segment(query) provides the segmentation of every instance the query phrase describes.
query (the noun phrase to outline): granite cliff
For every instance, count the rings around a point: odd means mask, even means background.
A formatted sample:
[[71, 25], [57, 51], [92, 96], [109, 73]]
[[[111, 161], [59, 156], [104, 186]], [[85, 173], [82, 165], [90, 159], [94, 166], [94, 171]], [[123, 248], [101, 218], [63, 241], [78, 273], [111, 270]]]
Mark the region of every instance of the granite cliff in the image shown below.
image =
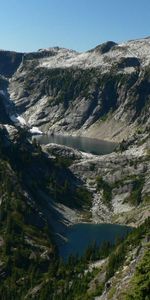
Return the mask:
[[75, 51], [57, 47], [46, 49], [42, 49], [35, 53], [19, 54], [12, 54], [10, 59], [10, 53], [0, 52], [0, 62], [5, 54], [6, 66], [10, 64], [9, 70], [4, 72], [3, 65], [4, 64], [0, 63], [0, 73], [9, 79], [7, 90], [7, 96], [15, 105], [17, 114], [24, 118], [29, 127], [37, 127], [44, 132], [51, 132], [78, 135], [82, 135], [121, 142], [120, 141], [129, 137], [139, 130], [145, 133], [149, 131], [150, 117], [149, 119], [150, 100], [149, 96], [150, 90], [150, 38], [146, 38], [119, 44], [109, 42], [102, 44], [91, 50], [84, 53], [79, 53]]

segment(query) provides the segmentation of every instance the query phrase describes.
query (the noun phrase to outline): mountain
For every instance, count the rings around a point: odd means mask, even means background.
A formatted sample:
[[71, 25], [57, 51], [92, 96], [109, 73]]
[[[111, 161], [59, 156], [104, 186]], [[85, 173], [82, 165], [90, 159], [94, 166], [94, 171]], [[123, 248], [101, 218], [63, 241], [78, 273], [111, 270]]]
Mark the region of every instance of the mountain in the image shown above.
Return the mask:
[[[22, 57], [21, 63], [9, 80], [8, 89], [9, 98], [15, 103], [17, 113], [23, 117], [29, 126], [37, 127], [44, 132], [69, 133], [67, 134], [82, 135], [116, 141], [118, 142], [131, 136], [139, 129], [144, 132], [149, 132], [149, 114], [150, 72], [149, 68], [150, 56], [150, 38], [146, 38], [119, 44], [109, 42], [102, 44], [91, 50], [84, 53], [79, 53], [75, 51], [57, 47], [45, 49], [41, 49], [36, 53], [19, 54], [18, 60]], [[2, 51], [0, 57], [4, 56]]]
[[0, 74], [9, 78], [10, 77], [15, 73], [21, 62], [22, 61], [23, 53], [19, 53], [10, 51], [0, 50]]
[[[0, 294], [2, 300], [36, 299], [43, 300], [148, 300], [150, 295], [149, 282], [150, 266], [149, 262], [150, 210], [150, 68], [150, 37], [120, 44], [110, 41], [96, 47], [84, 53], [57, 47], [44, 49], [31, 53], [19, 53], [0, 50], [0, 57]], [[68, 225], [76, 224], [80, 222], [125, 224], [132, 227], [132, 231], [122, 240], [117, 240], [113, 245], [105, 243], [99, 247], [95, 244], [89, 246], [82, 258], [70, 256], [67, 262], [63, 262], [59, 255], [58, 244], [66, 242], [65, 232]], [[31, 140], [31, 135], [33, 131], [86, 136], [119, 142], [114, 152], [109, 154], [100, 156], [84, 153], [68, 147], [54, 144], [40, 145], [36, 139]]]
[[[53, 281], [54, 286], [44, 288], [45, 292], [50, 294], [49, 300], [53, 297], [57, 297], [57, 280], [59, 285], [59, 277], [62, 275], [55, 276], [61, 267], [61, 262], [58, 255], [57, 239], [64, 243], [66, 226], [72, 222], [66, 219], [63, 212], [66, 208], [70, 217], [72, 210], [78, 210], [83, 213], [90, 209], [91, 203], [91, 197], [90, 193], [84, 186], [81, 180], [75, 177], [73, 173], [66, 167], [67, 160], [55, 159], [43, 152], [39, 144], [38, 145], [34, 139], [33, 143], [28, 141], [28, 132], [24, 129], [17, 129], [10, 125], [1, 125], [0, 130], [0, 291], [1, 299], [32, 299], [32, 287], [36, 286], [39, 282], [42, 286]], [[38, 289], [42, 295], [43, 289]], [[45, 275], [49, 281], [45, 282]], [[66, 271], [66, 281], [68, 276]], [[35, 298], [38, 297], [35, 292]], [[42, 299], [46, 299], [41, 295]]]
[[[149, 235], [150, 226], [148, 216], [149, 186], [148, 182], [149, 174], [149, 157], [141, 156], [137, 161], [137, 156], [133, 157], [127, 162], [127, 157], [125, 152], [117, 154], [117, 158], [124, 168], [123, 180], [117, 180], [113, 186], [108, 185], [108, 175], [112, 180], [112, 170], [115, 177], [118, 172], [116, 156], [108, 156], [100, 158], [93, 156], [88, 160], [79, 153], [68, 148], [62, 150], [54, 145], [46, 146], [47, 150], [43, 152], [39, 144], [34, 140], [32, 144], [27, 140], [28, 132], [24, 129], [18, 129], [10, 125], [1, 125], [0, 132], [0, 283], [0, 291], [1, 299], [10, 300], [31, 299], [50, 300], [54, 299], [69, 300], [88, 300], [96, 299], [105, 300], [109, 299], [128, 300], [144, 300], [149, 293], [149, 274], [150, 270], [149, 259]], [[105, 242], [100, 249], [95, 244], [90, 246], [82, 258], [70, 257], [66, 264], [60, 259], [56, 241], [57, 236], [61, 239], [65, 229], [67, 219], [64, 212], [69, 205], [68, 215], [71, 219], [71, 210], [79, 211], [84, 214], [89, 212], [92, 202], [91, 196], [84, 186], [82, 178], [87, 173], [87, 178], [93, 176], [97, 183], [97, 188], [104, 197], [100, 205], [105, 218], [104, 203], [111, 211], [110, 206], [117, 193], [121, 195], [127, 191], [131, 190], [127, 201], [132, 203], [132, 211], [127, 214], [128, 222], [142, 223], [139, 227], [135, 229], [123, 240], [117, 240], [115, 247]], [[99, 167], [103, 173], [107, 166], [107, 181], [102, 177], [96, 177]], [[74, 159], [68, 160], [68, 155]], [[145, 171], [141, 169], [144, 163]], [[124, 175], [130, 173], [130, 177]], [[134, 177], [131, 172], [135, 172]]]

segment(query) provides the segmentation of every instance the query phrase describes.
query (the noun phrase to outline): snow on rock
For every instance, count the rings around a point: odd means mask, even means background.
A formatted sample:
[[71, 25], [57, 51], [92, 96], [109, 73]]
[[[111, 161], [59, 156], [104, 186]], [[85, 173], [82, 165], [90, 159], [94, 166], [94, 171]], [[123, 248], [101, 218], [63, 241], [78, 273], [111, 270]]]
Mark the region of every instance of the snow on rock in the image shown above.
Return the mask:
[[66, 49], [59, 49], [55, 56], [54, 56], [43, 58], [39, 60], [39, 67], [52, 68], [68, 68], [73, 66], [77, 67], [86, 68], [94, 66], [96, 67], [102, 65], [103, 61], [102, 57], [97, 55], [98, 54], [88, 52], [84, 53], [79, 53], [70, 51]]
[[[51, 68], [63, 68], [76, 67], [85, 69], [88, 68], [100, 67], [105, 73], [111, 66], [114, 62], [118, 62], [122, 58], [136, 58], [140, 60], [140, 62], [143, 66], [148, 64], [150, 61], [150, 38], [146, 38], [137, 40], [129, 41], [128, 42], [114, 45], [110, 50], [105, 53], [98, 52], [96, 48], [86, 52], [81, 53], [71, 50], [57, 47], [53, 48], [46, 49], [46, 51], [51, 51], [53, 54], [48, 57], [40, 58], [38, 67]], [[129, 73], [135, 70], [132, 66], [130, 71], [130, 67], [124, 68], [123, 72]], [[44, 49], [40, 51], [45, 51]]]
[[16, 116], [18, 117], [16, 118], [21, 124], [22, 125], [26, 125], [26, 122], [24, 118], [20, 116]]
[[147, 38], [146, 38], [135, 40], [130, 40], [130, 41], [126, 43], [122, 43], [120, 46], [126, 47], [128, 52], [130, 52], [132, 56], [136, 57], [141, 59], [144, 65], [147, 65], [150, 61], [150, 37]]
[[34, 134], [42, 134], [44, 133], [37, 128], [39, 127], [32, 127], [30, 130], [31, 133]]
[[20, 124], [23, 126], [27, 125], [25, 119], [22, 117], [18, 115], [10, 115], [10, 119], [15, 123], [19, 123]]

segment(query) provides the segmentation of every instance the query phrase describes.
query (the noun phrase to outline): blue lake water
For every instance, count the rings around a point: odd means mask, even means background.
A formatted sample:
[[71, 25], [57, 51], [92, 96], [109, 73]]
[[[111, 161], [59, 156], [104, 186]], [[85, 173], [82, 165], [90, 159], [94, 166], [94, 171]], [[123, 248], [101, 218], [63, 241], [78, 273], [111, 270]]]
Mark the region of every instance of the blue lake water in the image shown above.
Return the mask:
[[105, 241], [110, 241], [108, 242], [114, 243], [117, 237], [121, 238], [131, 231], [130, 227], [113, 224], [92, 224], [88, 223], [86, 224], [78, 224], [71, 226], [66, 229], [65, 236], [67, 240], [69, 241], [58, 244], [61, 257], [66, 260], [70, 254], [75, 254], [73, 255], [79, 254], [80, 257], [84, 253], [88, 246], [92, 244], [95, 240], [97, 245], [99, 245]]
[[[79, 254], [79, 256], [83, 255], [88, 246], [95, 242], [98, 246], [105, 241], [110, 241], [108, 242], [114, 243], [117, 238], [121, 238], [125, 236], [131, 229], [130, 227], [118, 225], [110, 224], [93, 224], [89, 223], [85, 224], [77, 224], [69, 227], [65, 227], [64, 232], [61, 232], [64, 236], [67, 241], [63, 241], [59, 239], [57, 240], [60, 255], [65, 261], [69, 255], [74, 254], [74, 255]], [[91, 153], [98, 155], [102, 155], [110, 153], [115, 149], [116, 145], [115, 143], [94, 139], [83, 137], [79, 137], [56, 135], [44, 135], [42, 136], [35, 136], [38, 141], [42, 144], [54, 143], [62, 145], [65, 145], [84, 152]]]
[[116, 146], [116, 144], [111, 142], [95, 139], [84, 137], [65, 136], [61, 135], [41, 135], [39, 136], [35, 136], [38, 141], [42, 144], [54, 143], [71, 147], [78, 150], [89, 153], [92, 153], [98, 155], [102, 155], [112, 153]]

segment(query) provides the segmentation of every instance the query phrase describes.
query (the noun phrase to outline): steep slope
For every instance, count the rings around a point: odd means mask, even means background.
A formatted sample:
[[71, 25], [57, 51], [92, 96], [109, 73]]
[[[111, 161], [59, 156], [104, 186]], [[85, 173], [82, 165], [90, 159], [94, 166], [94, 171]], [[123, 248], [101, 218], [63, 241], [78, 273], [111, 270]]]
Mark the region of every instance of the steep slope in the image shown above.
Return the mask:
[[97, 47], [85, 53], [78, 53], [74, 51], [56, 47], [42, 50], [24, 55], [23, 61], [17, 71], [11, 79], [9, 87], [10, 98], [14, 101], [18, 113], [22, 115], [30, 126], [36, 126], [45, 132], [54, 132], [85, 135], [100, 138], [119, 141], [132, 135], [139, 128], [145, 132], [149, 130], [149, 113], [150, 101], [149, 97], [150, 89], [150, 38], [132, 41], [118, 45], [112, 42], [108, 42]]
[[0, 76], [0, 124], [11, 124], [11, 121], [7, 112], [5, 97], [5, 91], [7, 90], [8, 84], [7, 80], [4, 77]]
[[[129, 298], [144, 300], [149, 293], [149, 221], [146, 220], [138, 229], [134, 230], [124, 242], [117, 242], [115, 248], [106, 244], [100, 249], [95, 247], [89, 248], [83, 258], [70, 257], [69, 262], [65, 264], [58, 258], [58, 251], [55, 242], [56, 233], [63, 227], [63, 216], [55, 210], [54, 205], [57, 205], [57, 201], [63, 202], [67, 199], [72, 202], [69, 204], [74, 207], [82, 207], [87, 199], [87, 195], [82, 200], [81, 195], [76, 194], [76, 179], [72, 182], [74, 177], [73, 173], [60, 164], [61, 160], [57, 156], [57, 161], [43, 153], [40, 147], [34, 142], [32, 146], [26, 139], [26, 131], [22, 130], [19, 131], [7, 125], [0, 130], [0, 243], [0, 291], [1, 299], [9, 300], [12, 299], [18, 300], [22, 299], [59, 300], [80, 300], [91, 300], [98, 296], [103, 300], [112, 299], [131, 299]], [[72, 186], [73, 191], [64, 189], [64, 180], [69, 179], [69, 187]], [[129, 296], [127, 290], [127, 286], [131, 286]], [[141, 280], [144, 280], [144, 285], [141, 284]], [[95, 260], [101, 260], [95, 263]], [[96, 266], [96, 271], [93, 266]], [[5, 130], [8, 128], [9, 132]]]
[[[67, 167], [70, 162], [69, 160], [61, 159], [50, 156], [43, 152], [39, 144], [34, 139], [32, 143], [28, 141], [28, 132], [24, 129], [17, 129], [12, 126], [5, 125], [0, 127], [0, 141], [2, 158], [9, 162], [10, 166], [18, 176], [18, 180], [29, 196], [34, 199], [35, 205], [45, 205], [45, 214], [47, 209], [47, 214], [54, 214], [54, 207], [57, 207], [57, 203], [61, 203], [73, 209], [82, 210], [90, 207], [91, 203], [91, 195], [83, 186], [83, 182], [72, 173]], [[63, 215], [62, 220], [63, 222]]]
[[[78, 53], [67, 49], [51, 48], [28, 54], [0, 53], [0, 74], [0, 130], [0, 288], [0, 294], [2, 299], [8, 300], [13, 299], [86, 300], [95, 299], [105, 300], [110, 299], [127, 300], [132, 299], [147, 300], [149, 296], [149, 220], [144, 221], [150, 214], [150, 154], [149, 149], [150, 95], [150, 38], [128, 42], [120, 45], [108, 42], [85, 53]], [[104, 244], [101, 250], [94, 245], [89, 248], [83, 258], [71, 257], [66, 265], [59, 258], [55, 240], [63, 238], [64, 228], [69, 224], [83, 221], [120, 223], [141, 226], [134, 230], [123, 242], [117, 241], [116, 246]], [[62, 132], [72, 134], [90, 135], [118, 141], [128, 137], [126, 142], [122, 142], [115, 153], [100, 157], [84, 154], [69, 148], [53, 145], [49, 145], [43, 148], [35, 141], [29, 142], [29, 132], [21, 126], [37, 126], [46, 131]]]
[[[90, 247], [87, 251], [84, 257], [80, 259], [71, 256], [66, 264], [59, 260], [57, 249], [54, 242], [54, 233], [49, 224], [46, 212], [47, 209], [43, 199], [39, 202], [34, 195], [30, 197], [22, 185], [21, 174], [17, 174], [15, 168], [11, 166], [11, 161], [7, 159], [1, 147], [0, 172], [0, 178], [1, 184], [0, 195], [1, 199], [0, 230], [0, 291], [1, 299], [9, 300], [12, 299], [18, 300], [22, 299], [59, 300], [90, 300], [97, 299], [101, 300], [114, 299], [122, 300], [126, 299], [143, 300], [149, 295], [149, 275], [150, 271], [149, 260], [149, 220], [131, 233], [124, 242], [118, 241], [115, 247], [105, 243], [102, 248]], [[130, 292], [126, 287], [130, 286]], [[37, 158], [40, 163], [40, 157]], [[4, 135], [0, 136], [5, 139]], [[98, 259], [98, 262], [93, 262]]]
[[89, 285], [89, 289], [87, 293], [89, 297], [85, 297], [85, 299], [105, 300], [140, 300], [149, 299], [150, 288], [149, 284], [150, 268], [150, 253], [149, 233], [150, 231], [149, 226], [150, 224], [148, 218], [140, 227], [132, 232], [123, 242], [119, 243], [107, 258], [100, 261], [97, 264], [99, 270], [93, 281], [91, 281]]
[[[52, 279], [57, 285], [55, 272], [51, 274], [53, 268], [57, 269], [59, 265], [58, 252], [56, 245], [56, 240], [61, 239], [66, 227], [71, 220], [67, 220], [63, 214], [63, 209], [67, 208], [71, 211], [75, 210], [81, 213], [87, 210], [91, 205], [91, 198], [90, 194], [83, 185], [81, 180], [77, 179], [70, 170], [66, 168], [64, 161], [51, 158], [43, 152], [41, 148], [35, 141], [31, 144], [27, 139], [27, 131], [23, 129], [17, 129], [12, 126], [7, 125], [1, 126], [0, 131], [0, 282], [1, 280], [0, 291], [1, 299], [9, 300], [10, 299], [25, 299], [25, 296], [30, 289], [44, 279], [45, 273], [51, 282]], [[51, 287], [52, 296], [57, 294], [57, 289]], [[26, 299], [31, 299], [28, 295]]]
[[[67, 147], [53, 144], [49, 144], [43, 147], [45, 151], [54, 156], [61, 158], [67, 157], [71, 162], [69, 168], [71, 172], [75, 175], [75, 177], [80, 179], [91, 193], [92, 198], [91, 209], [90, 208], [91, 213], [88, 218], [93, 223], [114, 223], [127, 224], [133, 226], [137, 226], [143, 222], [150, 214], [150, 154], [149, 156], [150, 147], [148, 143], [143, 143], [142, 145], [130, 146], [128, 150], [119, 149], [115, 152], [110, 154], [98, 156], [79, 152]], [[142, 141], [141, 137], [140, 144]]]
[[19, 53], [10, 51], [0, 50], [0, 74], [4, 76], [9, 78], [10, 77], [15, 73], [21, 62], [22, 61], [23, 53]]

